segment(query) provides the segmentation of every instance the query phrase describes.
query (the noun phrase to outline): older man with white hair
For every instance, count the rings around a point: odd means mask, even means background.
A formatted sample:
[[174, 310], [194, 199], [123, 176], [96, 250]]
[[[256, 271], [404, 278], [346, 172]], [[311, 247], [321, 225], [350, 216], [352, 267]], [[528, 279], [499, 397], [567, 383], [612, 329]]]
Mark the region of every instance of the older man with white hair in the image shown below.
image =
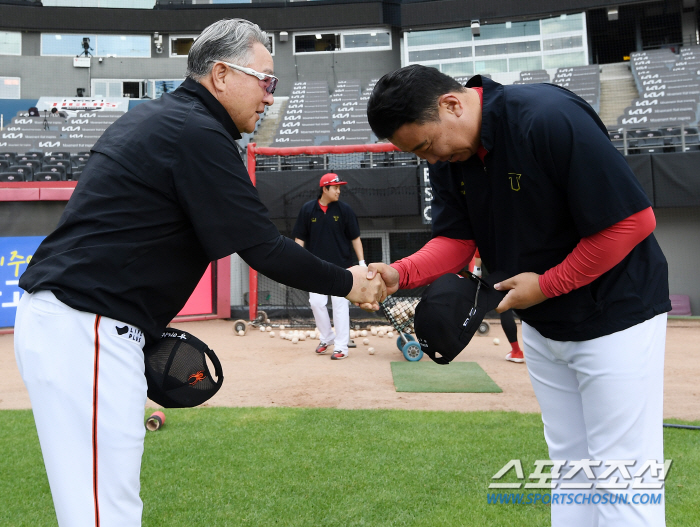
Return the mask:
[[18, 309], [15, 330], [15, 349], [19, 370], [28, 389], [59, 525], [63, 527], [102, 526], [134, 527], [141, 525], [140, 468], [145, 436], [143, 420], [147, 391], [142, 350], [146, 342], [154, 342], [184, 305], [210, 263], [236, 252], [252, 267], [280, 283], [310, 291], [346, 297], [353, 302], [375, 303], [386, 295], [380, 278], [369, 283], [365, 268], [346, 269], [324, 262], [278, 233], [249, 178], [235, 142], [242, 132], [252, 132], [265, 106], [272, 105], [276, 83], [266, 34], [246, 20], [223, 20], [206, 27], [189, 52], [186, 81], [174, 92], [132, 109], [111, 126], [97, 142], [56, 230], [43, 241], [19, 282], [25, 291]]

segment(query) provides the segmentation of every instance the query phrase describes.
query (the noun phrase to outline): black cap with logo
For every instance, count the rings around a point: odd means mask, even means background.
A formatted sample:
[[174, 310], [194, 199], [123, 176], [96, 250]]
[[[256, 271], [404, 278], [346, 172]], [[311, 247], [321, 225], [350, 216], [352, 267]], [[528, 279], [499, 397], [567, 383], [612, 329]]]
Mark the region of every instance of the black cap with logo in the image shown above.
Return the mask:
[[[144, 348], [145, 372], [148, 385], [148, 397], [156, 403], [166, 408], [182, 408], [200, 405], [212, 397], [220, 388], [223, 382], [223, 373], [219, 359], [207, 345], [192, 335], [184, 331], [168, 327], [158, 341]], [[216, 380], [212, 376], [205, 357], [209, 358], [214, 367]]]
[[437, 364], [448, 364], [467, 346], [487, 313], [497, 307], [506, 293], [493, 289], [493, 285], [509, 277], [505, 273], [496, 272], [483, 279], [470, 274], [465, 277], [455, 274], [444, 275], [435, 281], [425, 290], [415, 311], [414, 326], [417, 338], [424, 352]]

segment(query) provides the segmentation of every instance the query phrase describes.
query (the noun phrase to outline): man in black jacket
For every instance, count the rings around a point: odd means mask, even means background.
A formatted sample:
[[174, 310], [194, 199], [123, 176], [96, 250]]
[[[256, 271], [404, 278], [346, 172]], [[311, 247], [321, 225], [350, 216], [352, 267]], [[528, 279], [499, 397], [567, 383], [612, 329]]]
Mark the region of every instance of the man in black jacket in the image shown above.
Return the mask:
[[294, 287], [376, 304], [384, 295], [381, 281], [368, 283], [364, 267], [347, 270], [322, 261], [278, 233], [252, 184], [235, 143], [241, 132], [252, 132], [265, 107], [272, 104], [276, 83], [266, 34], [246, 20], [222, 20], [206, 28], [194, 43], [188, 57], [187, 78], [176, 91], [131, 110], [109, 127], [97, 142], [56, 230], [43, 241], [19, 282], [25, 292], [16, 313], [15, 342], [18, 367], [29, 392], [59, 526], [98, 525], [140, 526], [142, 511], [139, 476], [144, 437], [143, 415], [147, 389], [142, 349], [146, 341], [154, 341], [185, 304], [210, 262], [236, 252], [253, 268], [275, 280]]

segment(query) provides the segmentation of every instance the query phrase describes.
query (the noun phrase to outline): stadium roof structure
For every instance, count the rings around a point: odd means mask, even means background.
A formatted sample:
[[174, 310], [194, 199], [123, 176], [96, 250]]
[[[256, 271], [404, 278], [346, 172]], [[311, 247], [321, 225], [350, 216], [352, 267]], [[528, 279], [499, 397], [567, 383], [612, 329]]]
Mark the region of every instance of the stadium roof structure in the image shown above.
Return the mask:
[[[246, 4], [195, 4], [184, 2], [162, 2], [154, 4], [154, 9], [134, 9], [67, 7], [46, 7], [33, 0], [0, 0], [0, 30], [50, 31], [59, 27], [66, 32], [83, 30], [89, 26], [93, 31], [116, 32], [123, 34], [150, 32], [157, 28], [162, 33], [197, 32], [220, 18], [243, 18], [252, 20], [269, 31], [297, 31], [333, 27], [368, 27], [382, 25], [409, 30], [467, 25], [474, 19], [479, 19], [482, 24], [555, 16], [611, 6], [644, 4], [638, 0], [544, 0], [525, 2], [517, 0], [423, 0], [322, 0], [290, 3], [283, 1], [258, 2]], [[282, 9], [285, 16], [279, 16]]]

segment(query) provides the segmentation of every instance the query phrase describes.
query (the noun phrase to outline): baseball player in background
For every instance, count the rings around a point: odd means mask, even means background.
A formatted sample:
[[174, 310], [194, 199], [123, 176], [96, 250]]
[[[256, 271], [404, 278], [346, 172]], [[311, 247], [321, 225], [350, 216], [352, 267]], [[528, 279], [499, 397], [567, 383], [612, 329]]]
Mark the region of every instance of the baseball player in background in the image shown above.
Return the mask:
[[[511, 308], [500, 313], [501, 326], [511, 347], [511, 351], [506, 354], [505, 360], [516, 363], [524, 363], [524, 356], [518, 341], [517, 329], [517, 325], [514, 318], [514, 314]], [[474, 258], [474, 269], [473, 274], [479, 277], [482, 277], [482, 262], [478, 248], [477, 249]]]
[[186, 302], [210, 263], [236, 252], [253, 268], [280, 283], [314, 292], [376, 303], [386, 295], [381, 280], [367, 281], [365, 268], [344, 269], [319, 259], [278, 233], [250, 180], [235, 142], [242, 132], [252, 132], [265, 107], [273, 104], [276, 83], [267, 35], [256, 25], [241, 19], [219, 21], [206, 28], [192, 46], [188, 58], [186, 79], [175, 92], [133, 108], [108, 128], [94, 146], [82, 176], [54, 232], [41, 244], [18, 284], [24, 289], [15, 324], [15, 350], [19, 370], [28, 389], [59, 526], [64, 527], [135, 527], [141, 525], [140, 470], [145, 431], [143, 420], [147, 391], [142, 350], [146, 341], [155, 341]]
[[[360, 267], [366, 267], [357, 217], [349, 205], [340, 201], [341, 186], [347, 184], [337, 174], [329, 173], [320, 178], [318, 199], [304, 203], [292, 232], [296, 242], [316, 256], [342, 267], [348, 267], [352, 265], [351, 249], [355, 251]], [[334, 333], [327, 308], [328, 295], [309, 292], [310, 305], [322, 340], [315, 350], [317, 354], [325, 354], [329, 346], [335, 345], [331, 360], [340, 360], [348, 357], [348, 351], [350, 324], [348, 300], [343, 297], [331, 296], [333, 312]]]
[[[667, 313], [670, 309], [667, 262], [653, 234], [655, 219], [650, 202], [622, 155], [612, 146], [603, 123], [588, 103], [568, 90], [549, 84], [503, 86], [477, 74], [464, 86], [433, 68], [412, 65], [386, 75], [377, 82], [368, 104], [368, 122], [376, 135], [430, 162], [432, 193], [433, 238], [418, 252], [391, 265], [369, 264], [368, 276], [381, 272], [389, 292], [426, 284], [444, 274], [460, 270], [471, 260], [477, 245], [486, 268], [512, 276], [495, 287], [508, 292], [496, 311], [515, 309], [521, 320], [526, 364], [541, 411], [550, 458], [554, 460], [551, 519], [555, 527], [662, 527], [665, 523], [665, 504], [635, 504], [633, 482], [615, 469], [615, 460], [633, 461], [630, 472], [645, 471], [642, 482], [660, 490], [664, 459], [662, 427], [663, 371]], [[563, 482], [573, 465], [589, 459], [600, 465], [592, 467], [593, 480], [582, 469]], [[583, 499], [572, 505], [562, 484], [575, 485]], [[570, 464], [557, 469], [559, 460]]]

